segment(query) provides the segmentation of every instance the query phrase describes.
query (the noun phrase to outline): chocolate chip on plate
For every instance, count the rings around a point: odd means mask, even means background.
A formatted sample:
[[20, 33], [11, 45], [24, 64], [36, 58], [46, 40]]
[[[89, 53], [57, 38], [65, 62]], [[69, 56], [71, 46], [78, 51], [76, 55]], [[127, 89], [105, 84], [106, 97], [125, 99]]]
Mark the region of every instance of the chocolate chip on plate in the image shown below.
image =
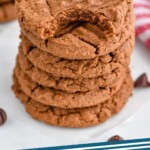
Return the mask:
[[144, 73], [139, 77], [138, 78], [135, 82], [134, 85], [134, 87], [138, 88], [143, 87], [150, 87], [150, 81], [149, 83], [147, 75], [148, 74]]
[[1, 108], [0, 109], [0, 127], [2, 125], [6, 122], [7, 118], [6, 112]]
[[117, 135], [116, 135], [112, 137], [107, 141], [109, 142], [120, 141], [124, 140], [121, 136]]

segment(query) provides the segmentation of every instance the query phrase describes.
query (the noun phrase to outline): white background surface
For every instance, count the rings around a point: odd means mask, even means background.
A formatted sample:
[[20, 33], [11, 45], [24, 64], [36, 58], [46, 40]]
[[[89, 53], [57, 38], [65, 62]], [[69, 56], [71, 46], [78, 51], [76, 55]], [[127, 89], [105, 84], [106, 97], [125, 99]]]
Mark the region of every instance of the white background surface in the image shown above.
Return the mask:
[[[18, 38], [20, 30], [17, 23], [13, 21], [13, 23], [2, 25], [0, 25], [0, 107], [6, 110], [8, 116], [8, 120], [4, 126], [0, 127], [0, 149], [7, 150], [28, 148], [43, 147], [59, 145], [64, 145], [80, 143], [93, 142], [103, 142], [113, 135], [118, 134], [122, 136], [125, 139], [145, 138], [150, 137], [150, 89], [145, 89], [135, 90], [133, 95], [121, 113], [120, 113], [101, 125], [84, 129], [69, 129], [54, 127], [49, 126], [34, 120], [26, 113], [23, 106], [15, 97], [11, 90], [12, 80], [12, 71], [15, 64], [15, 58], [18, 52], [17, 48], [19, 44], [19, 38]], [[141, 43], [137, 41], [133, 56], [131, 65], [132, 75], [134, 79], [142, 73], [146, 71], [150, 79], [150, 50], [144, 47]]]

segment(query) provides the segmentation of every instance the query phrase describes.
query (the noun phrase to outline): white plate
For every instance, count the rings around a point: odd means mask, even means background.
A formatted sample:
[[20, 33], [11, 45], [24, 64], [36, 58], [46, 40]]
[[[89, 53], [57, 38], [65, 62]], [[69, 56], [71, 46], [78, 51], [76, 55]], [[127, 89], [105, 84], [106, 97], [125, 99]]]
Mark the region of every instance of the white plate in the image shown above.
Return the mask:
[[[109, 131], [115, 130], [123, 124], [128, 124], [134, 120], [134, 114], [138, 112], [146, 104], [148, 108], [150, 108], [150, 104], [147, 103], [150, 98], [150, 89], [147, 89], [134, 91], [134, 95], [132, 96], [122, 112], [112, 118], [103, 124], [98, 126], [84, 129], [69, 129], [54, 127], [49, 126], [34, 120], [26, 113], [23, 106], [15, 97], [11, 89], [12, 81], [12, 72], [15, 62], [15, 58], [18, 52], [19, 38], [18, 39], [20, 29], [19, 28], [17, 22], [14, 22], [10, 24], [5, 24], [0, 26], [0, 107], [5, 109], [8, 115], [8, 119], [6, 124], [0, 128], [0, 149], [22, 149], [27, 148], [42, 147], [58, 145], [65, 145], [70, 144], [83, 143], [87, 141], [94, 141], [91, 139], [94, 139], [105, 133], [109, 134]], [[138, 43], [135, 50], [132, 60], [131, 68], [132, 70], [132, 74], [134, 79], [143, 72], [147, 72], [150, 78], [150, 56], [148, 52]], [[100, 138], [98, 142], [106, 140], [104, 138]], [[133, 128], [139, 127], [141, 125], [137, 125]], [[146, 131], [145, 134], [146, 137]]]

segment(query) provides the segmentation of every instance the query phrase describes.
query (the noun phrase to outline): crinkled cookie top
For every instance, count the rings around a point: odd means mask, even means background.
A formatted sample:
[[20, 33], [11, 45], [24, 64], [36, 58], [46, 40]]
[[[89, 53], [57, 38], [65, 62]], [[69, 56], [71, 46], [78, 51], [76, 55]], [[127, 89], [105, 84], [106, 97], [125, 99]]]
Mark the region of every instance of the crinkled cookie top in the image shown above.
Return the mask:
[[108, 37], [113, 36], [115, 32], [117, 32], [118, 29], [121, 25], [128, 10], [128, 6], [132, 3], [132, 0], [16, 0], [16, 5], [18, 16], [19, 21], [22, 27], [23, 26], [27, 31], [31, 32], [40, 38], [45, 39], [49, 37], [55, 37], [60, 36], [60, 32], [65, 29], [67, 33], [72, 29], [71, 27], [79, 26], [82, 23], [88, 22], [96, 25], [99, 26], [107, 38]]

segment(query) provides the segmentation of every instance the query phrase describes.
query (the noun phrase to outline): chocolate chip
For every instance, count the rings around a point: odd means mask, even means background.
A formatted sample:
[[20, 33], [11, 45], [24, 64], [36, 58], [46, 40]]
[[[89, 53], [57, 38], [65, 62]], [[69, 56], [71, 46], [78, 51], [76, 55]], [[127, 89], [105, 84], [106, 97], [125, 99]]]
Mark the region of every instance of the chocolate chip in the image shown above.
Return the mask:
[[116, 141], [120, 141], [124, 140], [121, 136], [117, 135], [116, 135], [112, 137], [107, 141], [110, 142]]
[[45, 42], [45, 46], [48, 47], [48, 39], [46, 39]]
[[149, 83], [147, 75], [148, 74], [144, 73], [139, 77], [138, 78], [135, 82], [134, 85], [134, 87], [138, 88], [143, 87], [150, 87], [150, 81]]
[[6, 112], [2, 109], [0, 107], [0, 126], [4, 124], [6, 122], [7, 118]]

